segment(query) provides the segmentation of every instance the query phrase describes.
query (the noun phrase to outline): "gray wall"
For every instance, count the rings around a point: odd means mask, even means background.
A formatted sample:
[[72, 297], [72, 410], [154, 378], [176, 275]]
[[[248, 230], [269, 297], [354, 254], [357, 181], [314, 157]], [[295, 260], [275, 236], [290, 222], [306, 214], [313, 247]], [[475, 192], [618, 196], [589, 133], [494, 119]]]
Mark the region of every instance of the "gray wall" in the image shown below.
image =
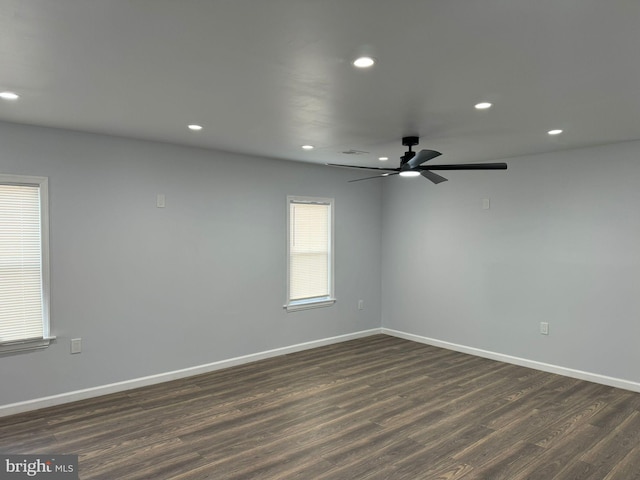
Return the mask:
[[[422, 179], [394, 178], [384, 184], [383, 197], [383, 327], [433, 339], [640, 383], [640, 194], [640, 143], [635, 142], [508, 159], [508, 172], [445, 172], [451, 181], [435, 186]], [[539, 321], [549, 321], [550, 335], [542, 336], [539, 332]], [[490, 198], [491, 209], [482, 210], [482, 198]]]
[[[636, 345], [640, 332], [640, 214], [640, 141], [510, 159], [507, 172], [447, 172], [450, 182], [435, 186], [421, 178], [347, 183], [354, 174], [340, 169], [104, 136], [0, 123], [0, 172], [48, 176], [50, 181], [52, 300], [52, 330], [59, 340], [44, 350], [0, 357], [0, 405], [48, 396], [168, 372], [273, 349], [374, 328], [384, 327], [443, 341], [640, 383], [640, 351]], [[285, 222], [287, 194], [329, 196], [336, 198], [336, 306], [287, 314], [282, 308], [285, 298]], [[69, 338], [83, 337], [83, 354], [69, 354]], [[538, 334], [540, 320], [550, 322], [550, 336]], [[157, 193], [166, 194], [166, 209], [155, 208]], [[491, 198], [491, 209], [482, 210], [482, 198]], [[365, 299], [365, 310], [357, 311], [357, 299]]]
[[[379, 182], [346, 183], [350, 172], [333, 168], [97, 135], [0, 123], [0, 173], [49, 176], [51, 261], [52, 331], [58, 341], [44, 350], [0, 357], [0, 405], [93, 387], [186, 368], [296, 344], [380, 327], [381, 186]], [[331, 307], [286, 314], [284, 308], [286, 281], [286, 198], [287, 194], [332, 197], [336, 200], [336, 295], [339, 301]], [[70, 355], [69, 338], [83, 338], [83, 354]], [[157, 193], [166, 194], [166, 209], [155, 208]], [[365, 301], [365, 310], [357, 311], [358, 298]]]

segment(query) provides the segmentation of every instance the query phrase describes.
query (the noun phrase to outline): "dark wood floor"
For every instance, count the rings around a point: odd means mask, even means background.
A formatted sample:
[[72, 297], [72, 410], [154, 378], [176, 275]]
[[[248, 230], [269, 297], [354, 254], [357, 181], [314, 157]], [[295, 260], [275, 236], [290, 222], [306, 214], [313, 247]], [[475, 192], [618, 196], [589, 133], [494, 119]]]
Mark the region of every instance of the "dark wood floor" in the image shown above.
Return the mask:
[[383, 335], [375, 336], [292, 354], [177, 381], [0, 419], [0, 453], [80, 454], [80, 479], [295, 479], [308, 480], [409, 479], [491, 479], [530, 479], [625, 480], [640, 479], [640, 394], [488, 360]]

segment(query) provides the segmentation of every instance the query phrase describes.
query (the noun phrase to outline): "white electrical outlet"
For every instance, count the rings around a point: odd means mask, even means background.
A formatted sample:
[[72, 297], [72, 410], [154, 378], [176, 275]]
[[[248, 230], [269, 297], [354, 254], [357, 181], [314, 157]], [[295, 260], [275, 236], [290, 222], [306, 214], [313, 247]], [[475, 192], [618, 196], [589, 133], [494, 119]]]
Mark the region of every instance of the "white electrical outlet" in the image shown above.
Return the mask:
[[540, 333], [544, 335], [548, 335], [549, 333], [549, 326], [548, 322], [540, 322]]
[[362, 299], [358, 301], [358, 310], [363, 310], [364, 306], [364, 302]]
[[73, 338], [75, 339], [71, 339], [71, 354], [76, 354], [81, 353], [82, 349], [82, 339], [80, 338]]
[[490, 199], [488, 198], [483, 198], [482, 201], [482, 209], [490, 209]]
[[165, 208], [165, 195], [163, 194], [157, 194], [157, 208]]

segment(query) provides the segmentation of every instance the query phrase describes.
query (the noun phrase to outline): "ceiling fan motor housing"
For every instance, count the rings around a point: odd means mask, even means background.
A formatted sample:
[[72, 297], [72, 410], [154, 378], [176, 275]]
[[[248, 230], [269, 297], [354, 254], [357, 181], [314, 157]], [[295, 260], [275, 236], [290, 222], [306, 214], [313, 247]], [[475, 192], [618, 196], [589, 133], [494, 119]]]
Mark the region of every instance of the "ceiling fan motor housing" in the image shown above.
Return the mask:
[[404, 155], [400, 157], [401, 161], [400, 167], [401, 166], [402, 167], [403, 166], [416, 155], [416, 152], [411, 151], [407, 151]]

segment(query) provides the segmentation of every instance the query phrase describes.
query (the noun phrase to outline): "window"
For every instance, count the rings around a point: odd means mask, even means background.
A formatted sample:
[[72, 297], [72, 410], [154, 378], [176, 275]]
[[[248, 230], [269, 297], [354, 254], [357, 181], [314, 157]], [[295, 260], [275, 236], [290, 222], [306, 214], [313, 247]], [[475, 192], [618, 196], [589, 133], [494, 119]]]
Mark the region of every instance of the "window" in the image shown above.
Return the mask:
[[0, 174], [0, 353], [46, 347], [52, 338], [49, 331], [49, 306], [48, 229], [48, 183], [46, 177], [17, 176]]
[[287, 302], [285, 307], [289, 311], [333, 305], [335, 301], [334, 295], [333, 238], [334, 199], [306, 197], [287, 196], [288, 211], [287, 215], [288, 235], [287, 246], [288, 268]]

